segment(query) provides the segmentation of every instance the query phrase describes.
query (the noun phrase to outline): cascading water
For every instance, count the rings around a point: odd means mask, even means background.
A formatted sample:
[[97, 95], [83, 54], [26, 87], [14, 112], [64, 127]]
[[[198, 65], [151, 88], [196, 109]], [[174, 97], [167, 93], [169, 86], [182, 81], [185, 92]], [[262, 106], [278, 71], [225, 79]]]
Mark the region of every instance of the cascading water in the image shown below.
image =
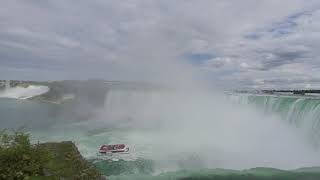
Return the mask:
[[266, 95], [244, 94], [232, 94], [227, 96], [232, 102], [237, 103], [243, 105], [247, 105], [254, 106], [259, 109], [263, 111], [266, 115], [271, 114], [275, 114], [280, 115], [281, 119], [305, 132], [311, 142], [317, 147], [320, 145], [320, 99], [315, 97], [291, 96], [278, 96]]
[[49, 87], [41, 85], [29, 85], [26, 87], [20, 86], [18, 85], [14, 87], [11, 87], [11, 82], [10, 80], [6, 80], [5, 83], [5, 89], [2, 91], [0, 91], [0, 98], [5, 98], [22, 99], [26, 99], [43, 94], [49, 91]]
[[[241, 96], [233, 96], [233, 101], [240, 101], [235, 105], [230, 104], [218, 95], [190, 92], [163, 92], [120, 90], [112, 90], [107, 94], [105, 110], [100, 115], [99, 127], [91, 131], [92, 138], [99, 137], [106, 137], [109, 143], [125, 143], [132, 147], [130, 153], [131, 159], [150, 159], [154, 161], [158, 173], [182, 169], [213, 168], [227, 168], [240, 169], [261, 166], [267, 166], [283, 168], [289, 168], [300, 167], [304, 164], [315, 165], [319, 160], [313, 159], [314, 151], [303, 142], [297, 129], [288, 126], [277, 118], [266, 116], [253, 108], [238, 104], [245, 101], [247, 105], [252, 101], [251, 97]], [[265, 113], [275, 111], [286, 103], [280, 103], [275, 99], [257, 98], [256, 103], [266, 108]], [[287, 157], [282, 154], [291, 150], [291, 154]], [[303, 153], [305, 157], [298, 156]]]

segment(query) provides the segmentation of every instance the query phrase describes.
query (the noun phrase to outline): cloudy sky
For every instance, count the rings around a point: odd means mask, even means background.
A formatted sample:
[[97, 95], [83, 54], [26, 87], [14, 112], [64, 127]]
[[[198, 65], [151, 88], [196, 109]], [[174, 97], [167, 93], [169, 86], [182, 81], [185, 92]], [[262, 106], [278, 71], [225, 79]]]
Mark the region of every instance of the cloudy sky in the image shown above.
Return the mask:
[[210, 82], [228, 87], [259, 88], [316, 88], [320, 86], [320, 0], [314, 0], [173, 0], [40, 0], [1, 0], [0, 12], [0, 79], [33, 79], [37, 80], [102, 78], [110, 80], [133, 80], [160, 79], [171, 79], [171, 77], [190, 78], [190, 72], [198, 74]]

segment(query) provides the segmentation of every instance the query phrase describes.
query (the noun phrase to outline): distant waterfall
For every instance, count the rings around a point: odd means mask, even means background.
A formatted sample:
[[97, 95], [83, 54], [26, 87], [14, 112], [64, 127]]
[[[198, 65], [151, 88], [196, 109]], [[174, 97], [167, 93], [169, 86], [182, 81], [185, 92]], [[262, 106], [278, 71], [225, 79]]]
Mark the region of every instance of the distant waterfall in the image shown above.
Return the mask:
[[17, 86], [11, 87], [10, 82], [10, 80], [6, 80], [4, 90], [3, 89], [0, 93], [0, 98], [4, 98], [23, 99], [29, 99], [29, 98], [43, 94], [49, 91], [49, 87], [45, 86], [37, 85], [29, 85], [26, 87], [21, 86]]
[[254, 106], [263, 111], [267, 114], [276, 114], [280, 116], [284, 120], [290, 124], [301, 129], [307, 133], [312, 141], [313, 142], [320, 146], [320, 99], [314, 98], [295, 97], [281, 96], [276, 96], [245, 94], [235, 94], [227, 96], [232, 102], [241, 104]]

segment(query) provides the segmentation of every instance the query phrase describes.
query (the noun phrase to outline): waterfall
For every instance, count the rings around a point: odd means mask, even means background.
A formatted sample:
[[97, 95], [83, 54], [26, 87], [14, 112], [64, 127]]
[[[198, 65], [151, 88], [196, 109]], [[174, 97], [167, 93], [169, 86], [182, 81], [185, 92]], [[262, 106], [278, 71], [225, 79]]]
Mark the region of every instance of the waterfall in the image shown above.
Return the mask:
[[22, 99], [26, 99], [43, 94], [49, 91], [49, 87], [45, 86], [37, 85], [30, 85], [26, 87], [19, 86], [11, 87], [10, 82], [10, 80], [6, 80], [5, 83], [5, 89], [0, 94], [0, 98], [5, 98]]
[[320, 146], [320, 98], [301, 97], [279, 96], [262, 95], [246, 94], [231, 94], [233, 95], [228, 95], [228, 99], [235, 103], [252, 106], [257, 109], [263, 111], [266, 115], [275, 114], [281, 117], [281, 119], [305, 132], [316, 146]]

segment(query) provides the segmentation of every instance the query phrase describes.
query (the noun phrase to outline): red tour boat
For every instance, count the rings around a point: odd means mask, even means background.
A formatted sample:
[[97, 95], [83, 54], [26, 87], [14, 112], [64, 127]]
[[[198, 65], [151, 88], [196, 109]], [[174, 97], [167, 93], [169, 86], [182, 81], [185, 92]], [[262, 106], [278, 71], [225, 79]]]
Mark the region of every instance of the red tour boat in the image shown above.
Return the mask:
[[127, 153], [129, 151], [129, 147], [128, 147], [124, 144], [116, 144], [114, 145], [102, 145], [99, 150], [99, 153], [103, 154], [112, 153]]

